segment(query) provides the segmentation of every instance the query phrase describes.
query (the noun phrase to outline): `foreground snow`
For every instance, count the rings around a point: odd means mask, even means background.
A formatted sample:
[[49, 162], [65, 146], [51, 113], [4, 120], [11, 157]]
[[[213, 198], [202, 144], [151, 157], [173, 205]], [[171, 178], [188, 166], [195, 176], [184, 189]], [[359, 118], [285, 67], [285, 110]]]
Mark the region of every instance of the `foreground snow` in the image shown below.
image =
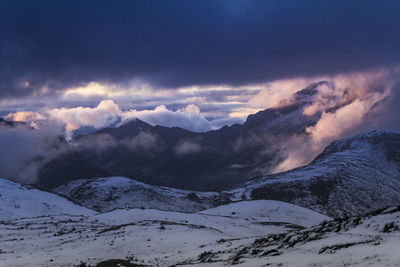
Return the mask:
[[341, 219], [325, 222], [319, 225], [306, 229], [278, 235], [268, 235], [253, 242], [233, 249], [229, 248], [222, 250], [210, 250], [201, 257], [189, 259], [182, 265], [211, 266], [225, 266], [233, 264], [240, 266], [399, 266], [400, 258], [398, 251], [400, 244], [400, 206], [379, 211], [363, 216]]
[[17, 219], [8, 222], [4, 221], [0, 223], [0, 266], [72, 266], [83, 261], [90, 264], [113, 258], [136, 258], [137, 262], [155, 266], [166, 266], [183, 262], [190, 258], [197, 258], [202, 252], [217, 249], [236, 248], [247, 244], [267, 234], [285, 233], [294, 230], [317, 224], [330, 218], [309, 210], [285, 203], [273, 201], [261, 200], [235, 203], [198, 213], [186, 213], [144, 209], [113, 210], [109, 212], [90, 215], [59, 215]]
[[61, 196], [0, 179], [1, 200], [0, 227], [0, 266], [74, 266], [82, 263], [93, 264], [110, 259], [125, 259], [140, 264], [151, 266], [195, 265], [200, 266], [229, 266], [233, 264], [244, 266], [396, 266], [400, 261], [398, 250], [400, 243], [400, 207], [384, 209], [363, 216], [332, 220], [328, 217], [310, 210], [287, 203], [269, 200], [257, 200], [232, 203], [194, 213], [148, 209], [116, 209], [111, 211], [100, 213], [76, 205]]
[[65, 214], [74, 215], [90, 215], [95, 213], [94, 211], [74, 204], [70, 201], [62, 197], [55, 194], [42, 191], [29, 186], [25, 186], [0, 178], [0, 220], [11, 220], [15, 218]]

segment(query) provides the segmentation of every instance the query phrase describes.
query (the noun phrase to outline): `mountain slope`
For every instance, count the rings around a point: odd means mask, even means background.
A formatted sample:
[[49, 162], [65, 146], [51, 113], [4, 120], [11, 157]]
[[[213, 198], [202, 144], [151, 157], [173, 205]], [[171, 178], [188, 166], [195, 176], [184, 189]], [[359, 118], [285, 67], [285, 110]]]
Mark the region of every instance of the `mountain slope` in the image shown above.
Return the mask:
[[55, 194], [39, 190], [29, 186], [24, 186], [5, 179], [0, 178], [0, 220], [11, 220], [16, 218], [63, 214], [68, 214], [73, 215], [77, 214], [84, 215], [90, 215], [96, 213], [89, 209], [75, 205], [70, 201], [62, 197]]
[[225, 266], [233, 264], [240, 266], [364, 266], [398, 266], [399, 260], [397, 249], [400, 244], [400, 225], [398, 221], [400, 214], [400, 206], [397, 206], [372, 212], [366, 215], [324, 222], [319, 225], [307, 229], [281, 234], [266, 235], [265, 237], [257, 239], [253, 242], [233, 249], [227, 248], [221, 251], [219, 247], [209, 251], [206, 260], [200, 257], [188, 259], [181, 264], [191, 266]]
[[140, 208], [187, 212], [194, 212], [218, 206], [224, 204], [229, 203], [230, 199], [225, 195], [217, 192], [198, 192], [188, 191], [165, 187], [159, 187], [146, 184], [130, 179], [122, 177], [111, 177], [105, 178], [77, 180], [70, 182], [53, 190], [68, 197], [79, 203], [83, 206], [99, 211], [109, 211], [116, 208]]
[[366, 212], [400, 203], [400, 134], [396, 132], [384, 131], [377, 131], [360, 135], [333, 142], [309, 165], [286, 172], [254, 179], [230, 192], [237, 200], [245, 196], [249, 199], [273, 199], [288, 202], [314, 210], [333, 217], [362, 214]]

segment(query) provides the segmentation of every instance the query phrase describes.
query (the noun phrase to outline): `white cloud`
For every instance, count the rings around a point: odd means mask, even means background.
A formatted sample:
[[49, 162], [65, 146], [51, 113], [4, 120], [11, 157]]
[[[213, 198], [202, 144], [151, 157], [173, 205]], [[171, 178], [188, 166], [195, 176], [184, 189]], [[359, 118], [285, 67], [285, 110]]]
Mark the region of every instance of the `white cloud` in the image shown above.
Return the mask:
[[198, 106], [190, 104], [184, 108], [173, 111], [168, 109], [163, 105], [158, 106], [154, 109], [150, 110], [137, 110], [133, 109], [125, 111], [121, 109], [113, 100], [102, 100], [95, 108], [88, 107], [60, 108], [45, 110], [41, 112], [30, 112], [30, 111], [10, 113], [5, 117], [11, 119], [22, 120], [32, 125], [40, 126], [40, 122], [44, 120], [55, 121], [65, 125], [66, 137], [70, 139], [73, 131], [78, 129], [83, 126], [91, 126], [98, 129], [108, 126], [116, 122], [120, 119], [124, 122], [131, 119], [138, 118], [152, 125], [159, 125], [169, 127], [179, 127], [196, 132], [203, 132], [211, 129], [211, 123], [202, 115]]
[[48, 161], [67, 149], [64, 145], [65, 143], [60, 142], [58, 133], [56, 128], [41, 130], [35, 130], [25, 127], [2, 127], [0, 130], [0, 146], [2, 149], [3, 153], [0, 153], [0, 157], [1, 177], [9, 178], [22, 183], [28, 183], [28, 184], [37, 182], [37, 178], [38, 170]]
[[66, 125], [66, 131], [69, 136], [73, 130], [79, 129], [82, 126], [92, 126], [96, 128], [100, 128], [105, 127], [109, 125], [115, 121], [120, 116], [122, 112], [117, 104], [110, 100], [102, 100], [98, 106], [93, 108], [87, 107], [64, 108], [54, 109], [49, 110], [45, 113], [47, 113], [50, 119], [54, 119], [60, 121]]
[[122, 113], [122, 119], [127, 120], [134, 118], [138, 118], [144, 121], [153, 125], [159, 125], [169, 127], [179, 127], [190, 130], [196, 132], [203, 132], [211, 129], [211, 125], [209, 121], [200, 113], [200, 109], [196, 105], [190, 104], [186, 108], [173, 111], [169, 110], [163, 105], [158, 106], [153, 110], [142, 110], [140, 111], [133, 109]]
[[293, 94], [300, 90], [304, 88], [313, 82], [320, 79], [318, 78], [310, 79], [298, 78], [296, 79], [278, 80], [265, 85], [266, 88], [261, 91], [253, 97], [249, 99], [248, 103], [250, 107], [254, 108], [263, 109], [274, 107], [278, 107], [283, 105], [290, 104], [292, 100]]

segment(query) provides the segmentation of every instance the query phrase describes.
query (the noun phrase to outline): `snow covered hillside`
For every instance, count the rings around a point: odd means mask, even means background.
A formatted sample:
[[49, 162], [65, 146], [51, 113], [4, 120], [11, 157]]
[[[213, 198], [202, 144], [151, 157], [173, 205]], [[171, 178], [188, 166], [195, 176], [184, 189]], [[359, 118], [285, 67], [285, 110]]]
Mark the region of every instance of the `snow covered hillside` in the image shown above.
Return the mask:
[[0, 179], [2, 218], [0, 222], [0, 266], [10, 267], [25, 266], [88, 266], [112, 259], [137, 264], [136, 266], [228, 266], [234, 264], [242, 266], [396, 266], [400, 259], [397, 249], [400, 245], [400, 206], [378, 210], [362, 216], [332, 219], [319, 213], [287, 203], [270, 200], [241, 201], [193, 213], [147, 209], [117, 209], [107, 212], [99, 213], [77, 206], [60, 196]]
[[268, 235], [246, 245], [240, 246], [233, 249], [228, 247], [223, 250], [216, 248], [205, 253], [200, 257], [186, 259], [181, 265], [188, 266], [225, 266], [235, 264], [239, 266], [363, 266], [399, 266], [400, 258], [398, 251], [400, 244], [400, 206], [375, 211], [362, 216], [323, 222], [319, 225], [303, 230], [293, 231], [289, 233]]
[[29, 186], [21, 185], [5, 179], [0, 178], [0, 220], [4, 221], [22, 217], [29, 217], [53, 215], [65, 214], [74, 215], [90, 215], [95, 213], [94, 211], [74, 204], [68, 200], [55, 194], [42, 191]]
[[91, 215], [57, 215], [15, 219], [7, 222], [0, 220], [0, 266], [73, 266], [81, 263], [94, 264], [105, 260], [118, 258], [152, 266], [170, 266], [189, 259], [198, 257], [206, 251], [217, 249], [222, 250], [228, 247], [234, 249], [252, 242], [256, 239], [268, 234], [275, 234], [284, 233], [317, 224], [330, 218], [315, 212], [289, 204], [275, 201], [261, 200], [235, 203], [198, 213], [185, 213], [147, 209], [119, 209], [108, 212]]
[[130, 179], [122, 177], [109, 177], [106, 178], [75, 180], [57, 188], [54, 191], [62, 195], [69, 197], [81, 205], [97, 211], [109, 211], [116, 208], [148, 208], [162, 210], [189, 212], [194, 212], [228, 203], [231, 201], [226, 195], [215, 192], [198, 192], [182, 190], [171, 188], [154, 186], [146, 184]]
[[327, 147], [313, 162], [306, 166], [282, 173], [263, 177], [251, 180], [245, 184], [239, 186], [234, 190], [226, 192], [233, 200], [245, 198], [250, 199], [273, 199], [292, 203], [334, 217], [339, 217], [363, 214], [370, 211], [394, 205], [400, 202], [400, 133], [387, 131], [376, 131], [348, 138], [334, 142]]

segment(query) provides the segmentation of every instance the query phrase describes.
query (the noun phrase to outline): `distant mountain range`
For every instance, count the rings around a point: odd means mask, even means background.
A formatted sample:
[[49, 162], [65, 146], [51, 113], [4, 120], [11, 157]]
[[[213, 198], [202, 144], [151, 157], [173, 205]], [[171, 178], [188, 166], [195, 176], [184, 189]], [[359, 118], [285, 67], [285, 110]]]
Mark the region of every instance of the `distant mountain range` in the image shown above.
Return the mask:
[[80, 179], [96, 177], [119, 176], [130, 177], [149, 184], [174, 187], [191, 190], [222, 190], [227, 189], [252, 177], [260, 176], [273, 170], [287, 157], [281, 150], [283, 143], [293, 136], [298, 135], [306, 135], [306, 128], [314, 125], [320, 118], [322, 112], [316, 112], [313, 116], [304, 115], [303, 111], [305, 107], [315, 102], [319, 87], [328, 82], [318, 82], [311, 85], [295, 94], [292, 102], [281, 107], [266, 109], [248, 117], [242, 125], [237, 124], [212, 131], [201, 133], [196, 133], [176, 127], [153, 126], [138, 119], [127, 122], [116, 128], [105, 128], [93, 133], [77, 136], [70, 145], [69, 150], [46, 164], [39, 172], [39, 182], [43, 187], [51, 188], [59, 186], [74, 179]]
[[[328, 83], [320, 82], [311, 85], [295, 94], [290, 104], [265, 110], [249, 116], [245, 123], [203, 133], [196, 133], [176, 127], [153, 126], [138, 119], [130, 121], [116, 128], [106, 128], [86, 135], [78, 136], [70, 144], [60, 139], [66, 152], [49, 161], [40, 169], [38, 186], [52, 190], [68, 197], [88, 208], [105, 211], [115, 208], [152, 208], [190, 212], [242, 200], [269, 199], [283, 201], [302, 206], [332, 217], [341, 217], [360, 214], [396, 204], [400, 201], [400, 133], [388, 131], [377, 131], [343, 139], [332, 143], [308, 165], [278, 174], [266, 175], [286, 158], [280, 150], [282, 142], [295, 135], [307, 135], [306, 128], [315, 124], [321, 116], [321, 111], [311, 116], [304, 115], [304, 108], [314, 103], [319, 86]], [[28, 126], [24, 123], [12, 122], [0, 119], [0, 127]], [[324, 112], [334, 112], [335, 108], [352, 103], [349, 97]], [[99, 179], [97, 177], [121, 177]]]
[[282, 173], [260, 177], [237, 186], [231, 190], [219, 192], [195, 192], [147, 185], [133, 180], [118, 177], [80, 180], [70, 182], [55, 189], [57, 193], [64, 195], [89, 208], [101, 211], [105, 211], [115, 208], [136, 208], [140, 207], [182, 211], [195, 211], [237, 201], [266, 199], [283, 201], [307, 208], [332, 217], [342, 217], [358, 215], [378, 209], [400, 203], [400, 133], [385, 131], [376, 131], [333, 142], [312, 162], [306, 166]]

